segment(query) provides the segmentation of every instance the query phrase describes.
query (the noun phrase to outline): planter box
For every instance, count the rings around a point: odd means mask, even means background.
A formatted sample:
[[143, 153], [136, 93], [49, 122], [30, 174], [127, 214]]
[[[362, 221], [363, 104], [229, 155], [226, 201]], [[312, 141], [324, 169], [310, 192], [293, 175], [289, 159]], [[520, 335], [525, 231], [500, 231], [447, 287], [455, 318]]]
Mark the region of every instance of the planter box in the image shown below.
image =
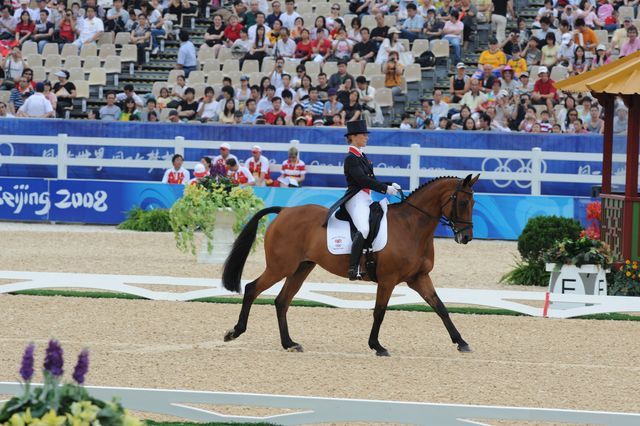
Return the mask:
[[[574, 265], [568, 265], [546, 264], [546, 271], [551, 273], [549, 284], [549, 293], [589, 295], [607, 295], [607, 290], [606, 273], [609, 272], [598, 265], [583, 265], [579, 267]], [[580, 304], [570, 303], [551, 302], [554, 308], [568, 308], [575, 307]]]
[[235, 240], [235, 236], [233, 232], [233, 225], [236, 219], [235, 214], [231, 209], [221, 209], [216, 212], [215, 225], [213, 232], [213, 248], [211, 253], [208, 252], [208, 242], [205, 237], [200, 251], [197, 258], [198, 263], [217, 264], [222, 264], [226, 259]]

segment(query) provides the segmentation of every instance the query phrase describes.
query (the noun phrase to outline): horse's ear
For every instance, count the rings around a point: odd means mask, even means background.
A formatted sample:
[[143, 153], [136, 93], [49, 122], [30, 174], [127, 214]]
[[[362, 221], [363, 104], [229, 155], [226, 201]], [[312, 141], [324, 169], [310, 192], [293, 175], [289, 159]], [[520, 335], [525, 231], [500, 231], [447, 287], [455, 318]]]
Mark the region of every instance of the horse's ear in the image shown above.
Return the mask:
[[463, 187], [465, 187], [470, 186], [470, 182], [472, 178], [472, 174], [468, 174], [470, 175], [467, 175], [463, 182]]
[[[474, 177], [473, 177], [469, 183], [470, 188], [471, 187], [479, 180], [480, 174], [478, 174]], [[471, 176], [470, 174], [469, 176]]]

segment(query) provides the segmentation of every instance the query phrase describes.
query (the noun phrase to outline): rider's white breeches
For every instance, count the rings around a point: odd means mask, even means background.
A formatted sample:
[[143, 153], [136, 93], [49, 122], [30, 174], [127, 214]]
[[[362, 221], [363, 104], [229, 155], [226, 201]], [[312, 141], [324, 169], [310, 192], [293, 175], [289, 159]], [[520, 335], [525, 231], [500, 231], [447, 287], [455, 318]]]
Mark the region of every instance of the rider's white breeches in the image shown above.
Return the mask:
[[345, 207], [349, 214], [355, 226], [365, 239], [368, 237], [369, 231], [369, 223], [370, 205], [372, 201], [370, 194], [364, 191], [360, 191], [345, 203]]

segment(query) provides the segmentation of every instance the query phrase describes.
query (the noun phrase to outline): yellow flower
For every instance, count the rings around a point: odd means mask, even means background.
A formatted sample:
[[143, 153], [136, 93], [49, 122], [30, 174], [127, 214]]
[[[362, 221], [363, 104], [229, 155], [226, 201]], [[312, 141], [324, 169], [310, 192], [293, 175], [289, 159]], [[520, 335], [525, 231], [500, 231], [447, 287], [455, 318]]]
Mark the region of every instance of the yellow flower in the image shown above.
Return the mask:
[[30, 424], [33, 426], [63, 426], [66, 422], [66, 416], [57, 416], [56, 412], [52, 409], [40, 419], [36, 419]]
[[627, 277], [630, 277], [632, 275], [630, 271], [627, 271], [626, 274]]
[[6, 423], [6, 425], [11, 426], [24, 426], [25, 424], [23, 417], [20, 414], [16, 413], [10, 418], [8, 423]]
[[636, 270], [638, 269], [638, 265], [634, 263], [632, 266], [632, 269]]
[[625, 263], [626, 264], [628, 265], [632, 263], [631, 262], [630, 260], [626, 260]]

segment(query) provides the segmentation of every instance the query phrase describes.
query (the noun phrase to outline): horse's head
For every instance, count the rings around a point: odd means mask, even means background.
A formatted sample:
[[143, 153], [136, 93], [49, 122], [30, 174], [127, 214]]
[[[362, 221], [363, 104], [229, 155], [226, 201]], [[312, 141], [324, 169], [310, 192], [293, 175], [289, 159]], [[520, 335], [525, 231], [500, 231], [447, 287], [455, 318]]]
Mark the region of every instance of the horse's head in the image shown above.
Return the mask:
[[474, 177], [470, 174], [464, 179], [460, 179], [452, 190], [447, 200], [442, 207], [442, 214], [446, 222], [451, 228], [454, 233], [454, 238], [457, 243], [466, 244], [473, 239], [473, 224], [472, 213], [474, 204], [474, 200], [473, 196], [474, 192], [472, 188], [479, 178], [479, 174]]

